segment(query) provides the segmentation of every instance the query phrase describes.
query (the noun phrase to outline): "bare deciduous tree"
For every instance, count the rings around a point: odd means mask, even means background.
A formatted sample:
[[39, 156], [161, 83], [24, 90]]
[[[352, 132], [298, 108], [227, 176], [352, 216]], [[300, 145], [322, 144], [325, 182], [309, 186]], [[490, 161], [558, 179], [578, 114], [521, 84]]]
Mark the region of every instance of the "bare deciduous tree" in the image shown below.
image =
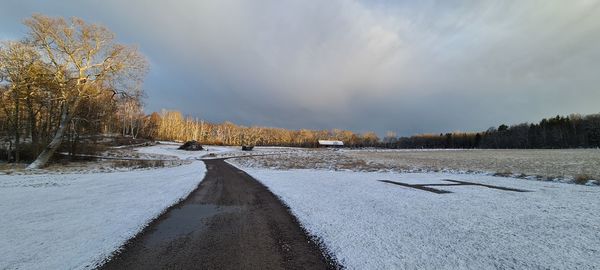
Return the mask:
[[60, 105], [60, 118], [58, 127], [52, 139], [35, 161], [29, 165], [27, 169], [34, 169], [43, 167], [58, 148], [75, 112], [83, 99], [96, 97], [105, 91], [112, 91], [114, 95], [120, 94], [127, 95], [140, 91], [140, 86], [147, 69], [147, 65], [143, 56], [133, 47], [117, 44], [114, 40], [114, 34], [104, 27], [94, 24], [89, 24], [78, 18], [73, 18], [69, 20], [49, 17], [37, 14], [25, 21], [25, 25], [29, 27], [29, 39], [40, 51], [44, 60], [48, 62], [55, 82], [58, 86], [57, 99]]

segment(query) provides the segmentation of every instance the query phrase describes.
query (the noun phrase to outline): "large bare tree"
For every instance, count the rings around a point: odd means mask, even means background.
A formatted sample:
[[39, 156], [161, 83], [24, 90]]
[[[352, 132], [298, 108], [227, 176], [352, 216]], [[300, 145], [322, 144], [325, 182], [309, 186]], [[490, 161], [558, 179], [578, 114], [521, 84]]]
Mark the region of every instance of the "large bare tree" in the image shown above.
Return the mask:
[[105, 27], [95, 24], [89, 24], [78, 18], [72, 18], [68, 20], [36, 14], [24, 22], [29, 29], [29, 41], [39, 49], [44, 60], [48, 62], [58, 89], [56, 98], [60, 105], [60, 120], [53, 138], [34, 162], [29, 165], [27, 169], [36, 169], [45, 166], [55, 152], [59, 148], [68, 125], [83, 99], [99, 96], [105, 91], [110, 91], [115, 95], [138, 95], [143, 78], [147, 70], [147, 64], [144, 57], [139, 53], [135, 47], [115, 43], [115, 35]]

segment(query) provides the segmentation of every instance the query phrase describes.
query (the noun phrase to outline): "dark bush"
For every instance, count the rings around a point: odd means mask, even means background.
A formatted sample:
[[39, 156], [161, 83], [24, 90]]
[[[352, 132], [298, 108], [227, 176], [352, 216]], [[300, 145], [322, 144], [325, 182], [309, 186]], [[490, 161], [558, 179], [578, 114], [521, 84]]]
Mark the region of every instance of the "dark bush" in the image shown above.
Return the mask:
[[191, 151], [196, 151], [203, 150], [203, 149], [202, 145], [198, 142], [194, 140], [190, 141], [188, 141], [186, 142], [177, 149]]
[[[19, 162], [31, 162], [36, 158], [39, 153], [39, 146], [37, 147], [29, 143], [21, 143], [20, 145], [19, 158]], [[12, 150], [6, 149], [0, 149], [0, 160], [4, 160], [10, 162], [14, 162], [16, 158], [16, 151], [13, 146]]]

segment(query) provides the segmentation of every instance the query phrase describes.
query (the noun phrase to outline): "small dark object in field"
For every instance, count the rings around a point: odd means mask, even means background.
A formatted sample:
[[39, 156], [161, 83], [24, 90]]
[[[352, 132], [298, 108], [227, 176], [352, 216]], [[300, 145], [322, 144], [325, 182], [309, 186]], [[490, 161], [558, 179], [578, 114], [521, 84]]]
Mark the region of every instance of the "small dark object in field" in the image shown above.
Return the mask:
[[251, 146], [243, 145], [242, 148], [243, 151], [252, 151], [254, 146]]
[[588, 181], [593, 179], [592, 177], [586, 174], [579, 174], [574, 177], [574, 183], [583, 185], [587, 183]]
[[203, 150], [203, 149], [202, 145], [198, 142], [194, 140], [191, 141], [188, 141], [186, 142], [181, 146], [177, 149], [183, 150], [190, 151], [196, 151]]

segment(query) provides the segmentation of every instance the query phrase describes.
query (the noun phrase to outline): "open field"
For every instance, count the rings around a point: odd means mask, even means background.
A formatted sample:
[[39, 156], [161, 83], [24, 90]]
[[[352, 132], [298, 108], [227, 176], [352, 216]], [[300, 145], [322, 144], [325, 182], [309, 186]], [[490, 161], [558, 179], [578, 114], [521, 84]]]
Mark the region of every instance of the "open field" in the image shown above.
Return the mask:
[[574, 176], [585, 175], [590, 179], [600, 179], [600, 149], [552, 150], [405, 150], [291, 149], [289, 153], [229, 160], [263, 183], [286, 203], [309, 232], [320, 239], [341, 264], [350, 269], [595, 269], [600, 266], [599, 256], [600, 192], [594, 181], [587, 182], [590, 186], [579, 186], [565, 183], [522, 180], [556, 180], [571, 183]]
[[348, 151], [347, 154], [356, 158], [390, 166], [405, 167], [413, 169], [422, 169], [430, 171], [449, 169], [467, 171], [480, 171], [511, 175], [518, 175], [523, 174], [527, 175], [540, 176], [547, 178], [571, 178], [582, 175], [586, 175], [594, 179], [600, 180], [600, 149], [568, 149], [528, 150], [517, 149], [513, 150], [435, 150], [431, 151], [417, 150], [352, 151]]
[[[542, 177], [515, 177], [521, 174], [541, 175], [544, 179], [584, 174], [598, 178], [598, 150], [391, 150], [309, 149], [278, 147], [256, 147], [254, 151], [244, 152], [237, 147], [206, 146], [208, 151], [187, 152], [176, 149], [178, 144], [165, 143], [152, 146], [113, 150], [101, 154], [107, 157], [142, 160], [164, 159], [175, 162], [164, 167], [108, 169], [110, 173], [93, 169], [106, 162], [89, 161], [76, 164], [74, 168], [52, 168], [31, 174], [18, 172], [0, 176], [0, 209], [2, 213], [0, 237], [8, 244], [0, 245], [0, 269], [40, 269], [57, 268], [90, 269], [101, 263], [134, 236], [154, 219], [167, 220], [178, 212], [168, 207], [187, 196], [202, 180], [205, 170], [202, 159], [224, 159], [254, 177], [287, 206], [298, 222], [286, 223], [299, 225], [341, 265], [350, 269], [486, 269], [490, 268], [565, 269], [597, 269], [599, 265], [600, 188], [589, 182], [587, 186], [555, 182], [533, 181]], [[204, 216], [204, 212], [188, 211], [170, 230], [193, 228], [210, 239], [222, 238], [224, 251], [244, 241], [249, 247], [261, 242], [263, 251], [274, 248], [267, 233], [255, 232], [257, 242], [248, 241], [229, 233], [203, 234], [212, 222], [224, 222], [221, 215]], [[227, 184], [232, 188], [239, 187], [241, 170], [214, 171], [211, 180], [201, 185], [195, 194], [223, 194], [217, 201], [229, 208], [228, 196], [239, 197], [229, 192], [216, 192]], [[193, 238], [187, 235], [176, 235], [173, 241], [181, 244], [182, 258], [164, 262], [182, 265], [195, 261], [196, 257], [184, 258], [186, 254], [200, 254], [184, 240]], [[230, 253], [241, 266], [246, 260], [244, 251]], [[255, 205], [250, 198], [243, 215], [250, 217]], [[225, 222], [213, 229], [229, 226], [231, 231], [238, 231], [237, 225]], [[212, 207], [213, 202], [198, 200], [190, 199], [203, 207]], [[257, 193], [245, 188], [238, 191], [253, 198]], [[297, 259], [303, 258], [286, 248], [284, 253]], [[194, 233], [194, 238], [202, 244], [205, 239]], [[261, 221], [272, 217], [268, 210]], [[493, 176], [494, 172], [504, 172], [501, 177]], [[141, 252], [137, 259], [150, 255]], [[214, 255], [215, 262], [225, 258]]]
[[[287, 204], [309, 232], [322, 240], [330, 252], [334, 254], [340, 263], [349, 269], [600, 269], [600, 188], [551, 182], [529, 181], [505, 177], [444, 173], [430, 173], [358, 172], [302, 169], [292, 170], [276, 170], [253, 168], [242, 168], [264, 184]], [[432, 188], [449, 192], [440, 194], [416, 188], [381, 182], [377, 180], [388, 180], [408, 184], [430, 184]], [[476, 185], [458, 185], [445, 179], [524, 190], [529, 192], [519, 192]]]
[[291, 153], [284, 153], [277, 155], [235, 160], [236, 164], [248, 167], [283, 169], [322, 169], [364, 171], [435, 172], [441, 171], [462, 172], [479, 172], [524, 178], [533, 178], [541, 180], [553, 180], [570, 181], [578, 177], [600, 180], [600, 149], [526, 150], [383, 150], [363, 149], [357, 150], [301, 149], [293, 149]]

